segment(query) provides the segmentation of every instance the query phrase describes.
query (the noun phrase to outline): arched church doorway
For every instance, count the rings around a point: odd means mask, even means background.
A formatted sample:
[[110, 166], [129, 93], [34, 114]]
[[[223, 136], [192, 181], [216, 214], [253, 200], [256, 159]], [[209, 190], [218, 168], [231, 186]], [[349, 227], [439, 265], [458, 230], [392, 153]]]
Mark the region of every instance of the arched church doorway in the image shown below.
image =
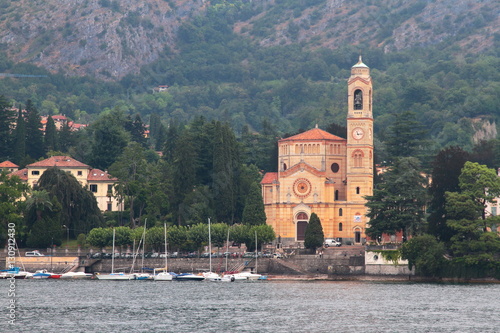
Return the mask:
[[305, 231], [307, 227], [309, 218], [307, 214], [303, 212], [299, 212], [296, 216], [296, 224], [297, 228], [296, 239], [298, 241], [304, 241], [305, 239]]

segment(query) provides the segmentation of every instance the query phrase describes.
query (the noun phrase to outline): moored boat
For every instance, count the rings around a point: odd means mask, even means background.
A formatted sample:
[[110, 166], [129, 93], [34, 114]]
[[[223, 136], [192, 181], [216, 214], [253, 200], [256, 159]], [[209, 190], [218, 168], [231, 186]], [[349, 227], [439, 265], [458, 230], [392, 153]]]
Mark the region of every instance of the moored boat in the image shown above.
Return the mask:
[[174, 279], [178, 281], [201, 281], [206, 280], [204, 279], [206, 278], [201, 275], [196, 275], [192, 273], [183, 273], [179, 274], [175, 274], [174, 276]]
[[81, 272], [69, 272], [62, 274], [60, 278], [63, 279], [91, 279], [93, 276], [93, 274]]

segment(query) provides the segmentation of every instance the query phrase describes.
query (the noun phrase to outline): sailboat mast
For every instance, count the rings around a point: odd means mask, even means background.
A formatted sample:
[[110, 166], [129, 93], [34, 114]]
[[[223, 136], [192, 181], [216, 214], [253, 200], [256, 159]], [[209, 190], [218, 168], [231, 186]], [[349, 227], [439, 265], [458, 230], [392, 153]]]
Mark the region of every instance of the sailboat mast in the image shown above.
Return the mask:
[[111, 274], [115, 273], [114, 272], [114, 265], [115, 249], [115, 228], [113, 228], [113, 232], [112, 245], [112, 261]]
[[211, 246], [211, 227], [210, 218], [208, 218], [208, 223], [209, 241], [209, 260], [210, 272], [212, 272], [212, 260], [211, 251], [212, 253]]
[[228, 269], [228, 265], [229, 249], [229, 237], [230, 227], [228, 226], [227, 240], [226, 247], [226, 264], [225, 270], [227, 273]]
[[257, 231], [255, 231], [255, 273], [257, 273], [258, 254], [257, 236]]
[[165, 268], [166, 272], [168, 268], [168, 258], [167, 241], [167, 230], [166, 223], [164, 223], [164, 233], [165, 257]]

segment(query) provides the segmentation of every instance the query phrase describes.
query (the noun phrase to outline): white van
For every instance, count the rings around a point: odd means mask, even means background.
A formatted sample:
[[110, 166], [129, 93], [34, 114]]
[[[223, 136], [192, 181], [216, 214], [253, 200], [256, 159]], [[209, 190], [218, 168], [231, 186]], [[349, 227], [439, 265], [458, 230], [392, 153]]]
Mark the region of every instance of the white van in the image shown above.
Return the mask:
[[36, 251], [26, 252], [25, 255], [27, 257], [43, 257], [44, 255], [45, 254], [41, 254], [39, 251], [35, 250]]
[[328, 238], [324, 240], [324, 247], [327, 248], [332, 246], [333, 247], [340, 247], [342, 244], [336, 240], [331, 238]]

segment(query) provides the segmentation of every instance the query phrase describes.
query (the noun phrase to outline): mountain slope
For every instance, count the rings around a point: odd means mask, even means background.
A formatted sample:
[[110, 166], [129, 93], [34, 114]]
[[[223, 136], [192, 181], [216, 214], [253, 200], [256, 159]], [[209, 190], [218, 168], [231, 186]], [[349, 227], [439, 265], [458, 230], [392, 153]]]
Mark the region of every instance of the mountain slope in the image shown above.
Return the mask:
[[359, 45], [360, 50], [373, 47], [389, 52], [420, 46], [432, 45], [444, 41], [458, 54], [461, 50], [477, 53], [490, 49], [500, 34], [500, 2], [492, 0], [325, 0], [255, 0], [251, 1], [217, 0], [147, 0], [139, 2], [131, 0], [20, 0], [16, 1], [0, 0], [0, 43], [14, 61], [32, 63], [46, 68], [53, 72], [61, 70], [71, 75], [91, 75], [106, 79], [120, 78], [130, 73], [138, 73], [141, 66], [155, 61], [165, 48], [176, 50], [176, 34], [180, 25], [207, 10], [226, 10], [230, 7], [231, 21], [234, 25], [234, 31], [247, 37], [264, 46], [279, 45], [301, 42], [313, 48], [320, 47], [336, 48], [347, 45]]

